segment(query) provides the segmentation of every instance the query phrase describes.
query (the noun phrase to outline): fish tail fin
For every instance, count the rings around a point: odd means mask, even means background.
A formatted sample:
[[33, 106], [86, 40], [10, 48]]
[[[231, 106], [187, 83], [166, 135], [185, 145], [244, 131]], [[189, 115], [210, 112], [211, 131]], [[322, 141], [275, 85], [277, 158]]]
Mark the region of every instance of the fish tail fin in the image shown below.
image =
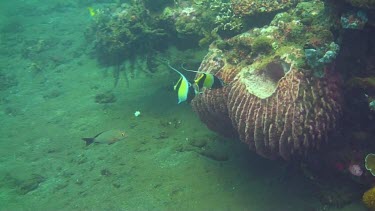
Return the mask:
[[94, 142], [94, 138], [82, 138], [82, 140], [86, 142], [86, 146], [87, 146], [93, 143]]

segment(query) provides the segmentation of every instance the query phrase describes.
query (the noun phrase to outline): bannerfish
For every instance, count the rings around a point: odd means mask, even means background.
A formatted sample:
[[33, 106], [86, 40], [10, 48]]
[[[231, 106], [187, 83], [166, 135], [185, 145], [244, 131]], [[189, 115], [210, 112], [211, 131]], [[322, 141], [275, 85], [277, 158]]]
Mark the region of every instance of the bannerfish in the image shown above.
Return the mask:
[[89, 10], [90, 16], [94, 17], [96, 15], [96, 11], [93, 9], [95, 8], [89, 7], [86, 8]]
[[185, 71], [194, 72], [200, 74], [200, 76], [196, 79], [194, 81], [195, 85], [198, 89], [197, 92], [199, 92], [203, 87], [209, 89], [215, 89], [220, 88], [224, 86], [224, 82], [219, 78], [213, 74], [199, 71], [190, 70], [186, 69], [182, 66], [182, 67]]
[[176, 69], [171, 66], [168, 61], [168, 66], [173, 70], [176, 72], [181, 76], [174, 87], [174, 89], [177, 93], [178, 97], [178, 104], [179, 104], [185, 101], [189, 101], [188, 102], [192, 100], [195, 94], [193, 86], [191, 84], [186, 78], [183, 74]]
[[201, 75], [194, 81], [197, 85], [200, 91], [203, 87], [204, 87], [208, 89], [215, 89], [223, 87], [224, 85], [223, 81], [216, 76], [210, 73], [200, 73]]
[[82, 140], [86, 142], [86, 146], [87, 146], [93, 143], [102, 144], [107, 144], [109, 145], [127, 138], [127, 134], [124, 131], [120, 130], [108, 130], [100, 133], [91, 138], [82, 138]]

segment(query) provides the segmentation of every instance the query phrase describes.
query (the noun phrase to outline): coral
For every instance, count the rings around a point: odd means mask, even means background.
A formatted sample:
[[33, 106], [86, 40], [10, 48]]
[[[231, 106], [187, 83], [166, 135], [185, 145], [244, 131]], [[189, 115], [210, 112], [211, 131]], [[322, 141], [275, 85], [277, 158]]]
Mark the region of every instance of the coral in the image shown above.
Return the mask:
[[375, 100], [371, 100], [369, 103], [369, 107], [371, 111], [375, 111]]
[[240, 31], [243, 27], [244, 24], [242, 19], [233, 12], [231, 5], [231, 3], [227, 2], [217, 1], [213, 1], [211, 0], [209, 7], [216, 15], [215, 18], [216, 29], [226, 31], [226, 30], [233, 31]]
[[157, 44], [156, 40], [160, 41], [161, 39], [166, 38], [165, 30], [159, 25], [156, 19], [153, 19], [141, 1], [135, 1], [131, 4], [123, 4], [119, 5], [115, 4], [106, 6], [105, 8], [97, 9], [91, 26], [86, 33], [86, 38], [94, 43], [94, 47], [99, 61], [105, 65], [119, 65], [127, 58], [131, 57], [138, 54], [143, 54], [155, 48]]
[[174, 24], [179, 37], [198, 38], [200, 47], [206, 45], [219, 38], [218, 35], [227, 36], [239, 33], [244, 27], [244, 20], [240, 17], [234, 14], [229, 2], [217, 0], [195, 0], [193, 4], [186, 4], [175, 9], [174, 14]]
[[190, 7], [186, 7], [179, 9], [176, 13], [175, 26], [176, 30], [180, 36], [202, 36], [205, 31], [206, 33], [206, 30], [203, 24], [202, 19], [203, 19], [202, 14], [203, 11], [199, 10], [195, 7], [189, 6]]
[[218, 33], [217, 35], [216, 30], [212, 30], [211, 32], [204, 32], [204, 38], [200, 39], [199, 42], [199, 46], [208, 46], [211, 42], [215, 40], [219, 40], [220, 39]]
[[367, 23], [368, 19], [366, 13], [362, 11], [358, 11], [355, 13], [352, 11], [348, 11], [350, 12], [344, 13], [341, 17], [341, 24], [344, 29], [363, 29], [364, 25]]
[[372, 211], [375, 211], [375, 187], [372, 187], [372, 188], [366, 191], [363, 195], [362, 199], [363, 203], [367, 206], [366, 207]]
[[[281, 25], [280, 15], [278, 21], [273, 20], [270, 26], [254, 29], [226, 40], [221, 40], [211, 44], [209, 52], [202, 62], [199, 71], [212, 73], [223, 80], [226, 85], [222, 89], [206, 90], [196, 96], [192, 103], [193, 108], [203, 122], [212, 130], [226, 136], [237, 137], [248, 145], [250, 149], [263, 156], [269, 158], [281, 157], [287, 160], [296, 155], [302, 155], [320, 148], [334, 130], [342, 112], [341, 80], [337, 73], [329, 64], [333, 59], [337, 51], [336, 45], [330, 40], [322, 40], [322, 53], [317, 56], [315, 62], [320, 62], [320, 68], [323, 74], [317, 77], [313, 68], [309, 68], [303, 51], [306, 40], [312, 36], [307, 35], [296, 41], [284, 42], [286, 35], [283, 31], [285, 25]], [[286, 24], [296, 21], [301, 17], [289, 16], [283, 16], [291, 19]], [[315, 12], [319, 14], [325, 8], [320, 4], [314, 8], [322, 9]], [[330, 24], [321, 24], [320, 28], [328, 29]], [[315, 23], [314, 19], [310, 24]]]
[[331, 63], [336, 57], [339, 51], [339, 47], [336, 43], [332, 42], [331, 44], [327, 45], [327, 47], [318, 48], [318, 49], [311, 48], [307, 48], [304, 50], [307, 63], [314, 71], [315, 76], [319, 77], [323, 77], [324, 73], [323, 69], [325, 65]]
[[252, 45], [252, 50], [253, 52], [258, 54], [261, 53], [269, 53], [272, 49], [272, 40], [269, 38], [265, 36], [262, 36], [255, 38]]
[[231, 0], [231, 5], [235, 15], [241, 16], [248, 16], [255, 15], [259, 13], [268, 13], [281, 10], [290, 8], [292, 6], [298, 2], [299, 1], [293, 0], [284, 0], [278, 1], [266, 0]]
[[370, 171], [373, 176], [375, 176], [375, 154], [369, 153], [371, 154], [368, 154], [365, 158], [365, 168]]

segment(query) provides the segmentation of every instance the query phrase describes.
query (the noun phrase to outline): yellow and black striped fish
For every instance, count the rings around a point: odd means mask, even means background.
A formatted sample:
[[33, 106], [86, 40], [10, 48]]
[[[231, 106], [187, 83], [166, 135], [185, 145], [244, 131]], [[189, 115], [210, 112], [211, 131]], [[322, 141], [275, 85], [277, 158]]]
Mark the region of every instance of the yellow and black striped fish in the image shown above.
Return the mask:
[[87, 7], [88, 10], [91, 17], [94, 17], [96, 14], [96, 12], [94, 8], [92, 7]]
[[219, 78], [213, 74], [211, 73], [207, 73], [199, 71], [190, 70], [186, 69], [182, 66], [182, 67], [185, 71], [194, 72], [200, 74], [194, 81], [194, 87], [196, 87], [196, 93], [200, 92], [200, 89], [201, 91], [203, 87], [207, 89], [215, 89], [220, 88], [224, 86], [224, 82]]
[[182, 103], [182, 102], [186, 101], [190, 102], [194, 97], [195, 95], [195, 91], [193, 87], [183, 74], [176, 69], [174, 68], [168, 63], [168, 66], [173, 70], [177, 72], [181, 76], [174, 87], [174, 89], [177, 93], [178, 97], [178, 104]]
[[183, 76], [181, 76], [174, 87], [174, 90], [177, 92], [178, 96], [178, 104], [185, 101], [189, 102], [193, 99], [195, 95], [195, 91], [193, 87], [189, 81]]
[[194, 81], [197, 86], [199, 89], [200, 90], [204, 87], [208, 89], [215, 89], [220, 88], [224, 86], [223, 81], [216, 76], [210, 73], [197, 72], [200, 73], [200, 76]]

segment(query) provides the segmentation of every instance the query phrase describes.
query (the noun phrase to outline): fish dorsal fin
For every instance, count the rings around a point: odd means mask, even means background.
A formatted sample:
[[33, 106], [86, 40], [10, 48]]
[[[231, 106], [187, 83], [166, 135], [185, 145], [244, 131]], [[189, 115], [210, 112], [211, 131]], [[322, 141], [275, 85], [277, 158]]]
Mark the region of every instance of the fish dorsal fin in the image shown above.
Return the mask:
[[188, 98], [189, 93], [189, 89], [191, 86], [191, 84], [183, 74], [179, 71], [173, 67], [171, 66], [169, 62], [167, 62], [167, 64], [169, 67], [170, 68], [176, 72], [181, 76], [174, 87], [174, 90], [177, 91], [178, 95], [178, 103], [180, 103], [186, 101]]
[[210, 73], [209, 73], [198, 71], [186, 69], [183, 65], [182, 63], [181, 68], [186, 71], [191, 72], [202, 74], [212, 74]]
[[175, 71], [176, 72], [182, 77], [185, 79], [186, 79], [184, 75], [179, 71], [170, 65], [169, 60], [167, 63], [168, 67]]
[[103, 131], [99, 133], [93, 137], [94, 139], [98, 137], [100, 135], [106, 131]]
[[195, 80], [196, 83], [201, 80], [203, 79], [203, 80], [208, 77], [208, 78], [212, 78], [221, 82], [222, 83], [223, 83], [222, 80], [223, 79], [221, 79], [214, 74], [206, 72], [191, 70], [187, 69], [183, 67], [183, 63], [181, 66], [183, 70], [184, 69], [186, 71], [192, 72], [204, 75], [199, 77]]

